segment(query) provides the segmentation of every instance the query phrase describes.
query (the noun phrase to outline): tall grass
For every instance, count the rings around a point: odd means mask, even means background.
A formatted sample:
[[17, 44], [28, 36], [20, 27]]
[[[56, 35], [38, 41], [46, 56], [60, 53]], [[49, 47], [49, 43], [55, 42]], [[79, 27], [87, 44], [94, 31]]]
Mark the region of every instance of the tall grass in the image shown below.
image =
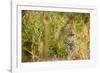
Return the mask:
[[90, 30], [90, 14], [88, 13], [83, 13], [65, 12], [56, 12], [38, 11], [26, 10], [22, 10], [22, 62], [30, 62], [47, 61], [65, 60], [85, 60], [90, 59], [90, 46], [89, 48], [90, 40], [90, 34], [89, 36]]

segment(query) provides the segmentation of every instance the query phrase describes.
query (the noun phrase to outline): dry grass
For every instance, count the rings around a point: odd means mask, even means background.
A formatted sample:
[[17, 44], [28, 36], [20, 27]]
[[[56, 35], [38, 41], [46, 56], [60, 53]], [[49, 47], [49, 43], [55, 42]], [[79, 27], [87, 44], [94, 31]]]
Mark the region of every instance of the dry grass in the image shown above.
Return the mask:
[[51, 12], [35, 11], [23, 10], [22, 13], [23, 14], [22, 17], [22, 62], [30, 62], [47, 61], [66, 60], [86, 60], [90, 59], [90, 46], [89, 48], [90, 40], [89, 30], [90, 28], [90, 15], [87, 13], [79, 13], [65, 12], [67, 13], [61, 12]]

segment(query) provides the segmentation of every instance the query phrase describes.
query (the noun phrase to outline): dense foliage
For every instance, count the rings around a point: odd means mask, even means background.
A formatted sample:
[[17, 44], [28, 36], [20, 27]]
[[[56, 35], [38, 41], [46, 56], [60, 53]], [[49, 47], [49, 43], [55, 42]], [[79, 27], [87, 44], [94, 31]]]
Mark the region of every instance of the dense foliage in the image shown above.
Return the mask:
[[56, 12], [38, 11], [26, 10], [22, 10], [22, 62], [28, 62], [39, 61], [43, 61], [50, 60], [48, 61], [57, 60], [72, 60], [89, 59], [90, 57], [90, 51], [89, 44], [90, 40], [89, 38], [90, 20], [90, 14], [88, 13], [83, 13], [65, 12]]

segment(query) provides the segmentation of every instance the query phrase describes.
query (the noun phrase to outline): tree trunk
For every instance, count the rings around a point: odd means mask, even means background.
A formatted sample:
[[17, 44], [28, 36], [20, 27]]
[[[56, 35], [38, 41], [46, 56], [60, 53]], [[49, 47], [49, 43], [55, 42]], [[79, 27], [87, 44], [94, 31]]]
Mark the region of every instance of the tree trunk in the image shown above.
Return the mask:
[[44, 30], [44, 42], [43, 55], [43, 60], [47, 60], [48, 58], [48, 18], [47, 13], [44, 13], [43, 18]]

